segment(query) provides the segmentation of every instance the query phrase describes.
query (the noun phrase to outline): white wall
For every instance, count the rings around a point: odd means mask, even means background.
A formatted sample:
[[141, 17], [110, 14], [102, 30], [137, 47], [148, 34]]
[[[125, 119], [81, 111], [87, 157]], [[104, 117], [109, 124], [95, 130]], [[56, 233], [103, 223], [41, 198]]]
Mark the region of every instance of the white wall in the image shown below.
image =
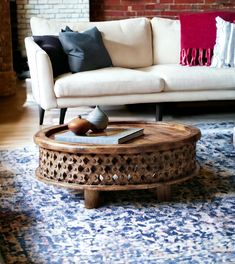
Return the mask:
[[23, 55], [25, 55], [24, 38], [31, 35], [30, 25], [29, 22], [31, 17], [34, 16], [45, 17], [43, 18], [71, 21], [89, 21], [89, 0], [16, 0], [17, 12], [17, 17], [18, 39], [21, 51]]

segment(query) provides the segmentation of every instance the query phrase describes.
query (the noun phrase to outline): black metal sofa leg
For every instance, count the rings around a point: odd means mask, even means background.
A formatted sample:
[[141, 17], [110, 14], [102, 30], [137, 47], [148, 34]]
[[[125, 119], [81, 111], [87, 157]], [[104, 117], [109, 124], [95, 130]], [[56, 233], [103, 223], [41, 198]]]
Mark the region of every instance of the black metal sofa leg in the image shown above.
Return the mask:
[[43, 123], [45, 111], [40, 105], [38, 105], [39, 109], [39, 125], [42, 125]]
[[60, 126], [62, 124], [64, 124], [65, 115], [67, 110], [67, 108], [64, 108], [60, 109], [60, 117], [59, 122]]
[[156, 113], [155, 120], [158, 121], [162, 121], [163, 115], [163, 104], [161, 103], [157, 103], [156, 106]]

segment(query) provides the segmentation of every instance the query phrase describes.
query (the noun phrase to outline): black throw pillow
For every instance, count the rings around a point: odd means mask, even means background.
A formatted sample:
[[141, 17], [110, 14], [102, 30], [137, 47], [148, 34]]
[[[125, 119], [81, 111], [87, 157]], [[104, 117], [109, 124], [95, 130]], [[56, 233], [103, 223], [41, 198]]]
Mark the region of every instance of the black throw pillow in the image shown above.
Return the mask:
[[53, 70], [53, 74], [54, 78], [61, 74], [65, 73], [70, 71], [68, 63], [68, 58], [64, 51], [59, 39], [58, 36], [50, 35], [44, 35], [42, 36], [33, 36], [34, 40], [48, 55], [51, 61]]
[[65, 52], [68, 56], [68, 60], [70, 69], [73, 73], [77, 72], [93, 70], [112, 66], [112, 62], [110, 57], [103, 43], [101, 32], [95, 27], [91, 29], [81, 33], [77, 32], [70, 32], [68, 31], [59, 33], [59, 38]]

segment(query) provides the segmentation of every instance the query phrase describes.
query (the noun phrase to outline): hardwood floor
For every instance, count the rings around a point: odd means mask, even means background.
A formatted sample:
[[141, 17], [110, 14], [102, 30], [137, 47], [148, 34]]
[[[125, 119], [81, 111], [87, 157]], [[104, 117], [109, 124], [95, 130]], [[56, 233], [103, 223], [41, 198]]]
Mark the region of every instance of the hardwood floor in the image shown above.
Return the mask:
[[33, 144], [32, 136], [38, 128], [37, 123], [37, 116], [34, 107], [28, 107], [27, 102], [27, 96], [25, 82], [18, 81], [17, 84], [17, 91], [16, 95], [7, 97], [1, 97], [0, 100], [0, 147], [4, 149], [13, 147], [22, 146], [29, 144]]
[[[59, 124], [58, 123], [59, 110], [54, 110], [46, 111], [45, 116], [44, 123], [43, 127], [39, 125], [38, 108], [37, 104], [33, 100], [31, 92], [27, 85], [25, 81], [17, 81], [17, 92], [14, 96], [4, 97], [0, 97], [0, 149], [6, 149], [32, 145], [34, 144], [33, 139], [34, 134], [40, 129], [47, 126]], [[65, 121], [67, 121], [76, 115], [75, 109], [68, 111]], [[82, 108], [80, 112], [84, 112], [84, 108]]]
[[[38, 107], [34, 101], [30, 89], [25, 81], [17, 81], [17, 91], [16, 95], [7, 97], [0, 97], [0, 149], [8, 149], [31, 145], [34, 145], [33, 137], [36, 132], [43, 127], [58, 124], [59, 110], [54, 110], [46, 111], [43, 126], [39, 126]], [[214, 113], [198, 113], [190, 114], [187, 109], [182, 111], [177, 115], [175, 111], [169, 111], [164, 116], [164, 120], [192, 124], [200, 122], [213, 121], [223, 121], [230, 120], [235, 121], [234, 103], [231, 107], [231, 111], [227, 111], [219, 113], [217, 111]], [[154, 109], [146, 109], [149, 107], [137, 107], [137, 111], [123, 106], [115, 106], [109, 107], [105, 106], [102, 108], [106, 111], [111, 121], [130, 120], [134, 120], [155, 121], [155, 113]], [[80, 114], [84, 116], [93, 109], [89, 107], [78, 107], [80, 108], [68, 109], [66, 114], [65, 123]]]

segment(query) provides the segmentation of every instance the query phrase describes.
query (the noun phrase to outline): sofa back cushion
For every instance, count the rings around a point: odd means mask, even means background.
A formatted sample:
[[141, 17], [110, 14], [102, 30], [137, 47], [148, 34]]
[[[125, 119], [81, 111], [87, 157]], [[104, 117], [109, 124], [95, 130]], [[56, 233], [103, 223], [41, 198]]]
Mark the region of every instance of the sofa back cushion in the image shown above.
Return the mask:
[[113, 21], [95, 22], [64, 22], [56, 20], [50, 20], [42, 18], [34, 17], [30, 20], [32, 35], [58, 35], [61, 30], [67, 26], [69, 26], [72, 30], [81, 32], [96, 26], [102, 34], [104, 44], [112, 60], [113, 66], [132, 68], [145, 67], [153, 64], [152, 55], [152, 38], [150, 21], [146, 18], [136, 18]]
[[180, 62], [180, 21], [178, 20], [169, 19], [157, 17], [156, 17], [151, 20], [152, 31], [153, 37], [153, 63], [156, 64], [176, 64]]

